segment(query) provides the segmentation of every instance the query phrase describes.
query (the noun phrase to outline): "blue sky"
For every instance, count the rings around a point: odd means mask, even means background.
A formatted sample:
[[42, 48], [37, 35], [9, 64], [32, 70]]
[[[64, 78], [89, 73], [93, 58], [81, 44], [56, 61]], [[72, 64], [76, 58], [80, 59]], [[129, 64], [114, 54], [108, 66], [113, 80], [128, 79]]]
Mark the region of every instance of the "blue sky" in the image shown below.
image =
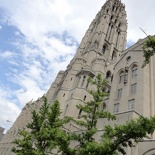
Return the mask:
[[[14, 1], [10, 0], [0, 0], [0, 108], [0, 126], [1, 126], [7, 129], [13, 124], [5, 122], [9, 120], [13, 123], [21, 111], [21, 110], [26, 103], [31, 100], [35, 100], [46, 92], [55, 78], [58, 71], [65, 69], [67, 65], [74, 55], [82, 37], [87, 29], [90, 23], [106, 0], [103, 0], [53, 0], [35, 0], [31, 1], [19, 0]], [[139, 27], [143, 28], [148, 34], [154, 34], [155, 23], [154, 18], [155, 10], [154, 12], [155, 1], [151, 0], [147, 1], [133, 0], [123, 0], [126, 5], [128, 24], [128, 46], [131, 45], [140, 38], [144, 38], [145, 34], [141, 31]]]

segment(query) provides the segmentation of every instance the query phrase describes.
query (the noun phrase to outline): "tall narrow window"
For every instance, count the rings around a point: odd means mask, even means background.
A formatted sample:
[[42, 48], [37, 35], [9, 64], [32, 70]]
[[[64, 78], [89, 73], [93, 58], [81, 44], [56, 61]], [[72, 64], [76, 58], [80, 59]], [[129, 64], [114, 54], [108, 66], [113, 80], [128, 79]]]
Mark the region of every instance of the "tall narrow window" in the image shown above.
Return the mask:
[[106, 35], [106, 39], [108, 39], [109, 33], [111, 27], [111, 23], [109, 23]]
[[79, 110], [78, 119], [80, 119], [82, 113], [82, 109]]
[[118, 90], [117, 98], [121, 98], [122, 94], [122, 88]]
[[85, 101], [86, 99], [86, 95], [85, 95], [83, 100]]
[[122, 72], [119, 77], [119, 83], [123, 83], [124, 81], [124, 72]]
[[135, 106], [135, 99], [132, 99], [128, 101], [128, 110], [133, 110]]
[[133, 84], [131, 86], [131, 94], [135, 94], [136, 92], [137, 87], [137, 83]]
[[86, 76], [83, 76], [83, 81], [82, 79], [81, 88], [83, 86], [86, 79]]
[[117, 47], [119, 39], [120, 33], [119, 31], [116, 39], [116, 47]]
[[111, 81], [112, 83], [113, 80], [113, 76], [112, 74]]
[[106, 51], [106, 45], [103, 45], [102, 51], [103, 55]]
[[88, 88], [89, 84], [88, 80], [87, 82], [86, 89]]
[[113, 112], [116, 113], [120, 112], [119, 111], [119, 103], [115, 103], [117, 104], [114, 104], [114, 108]]
[[113, 51], [112, 57], [112, 61], [115, 62], [116, 61], [116, 57], [117, 57], [116, 51]]
[[112, 25], [109, 33], [108, 40], [109, 42], [113, 28], [113, 25]]
[[137, 66], [134, 66], [132, 69], [132, 78], [136, 77], [137, 75]]
[[66, 115], [66, 113], [68, 109], [68, 104], [65, 109], [64, 115]]
[[116, 10], [115, 9], [115, 6], [113, 6], [112, 11]]

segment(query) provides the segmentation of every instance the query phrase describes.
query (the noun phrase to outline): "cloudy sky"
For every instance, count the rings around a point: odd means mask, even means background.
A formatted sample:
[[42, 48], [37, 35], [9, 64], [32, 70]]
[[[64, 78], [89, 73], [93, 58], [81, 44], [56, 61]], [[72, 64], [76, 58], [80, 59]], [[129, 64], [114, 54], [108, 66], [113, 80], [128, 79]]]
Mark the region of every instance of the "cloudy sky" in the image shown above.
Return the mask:
[[[0, 0], [0, 126], [1, 126], [7, 129], [10, 127], [20, 113], [25, 103], [32, 99], [35, 100], [46, 92], [52, 82], [55, 78], [58, 71], [60, 70], [64, 70], [71, 59], [74, 55], [82, 37], [87, 29], [90, 23], [106, 0], [30, 0]], [[128, 24], [128, 36], [127, 40], [129, 46], [140, 38], [144, 38], [145, 34], [141, 31], [139, 27], [145, 30], [146, 34], [154, 34], [155, 22], [155, 8], [154, 10], [155, 0], [122, 0], [126, 5]], [[7, 123], [6, 120], [10, 120], [12, 123]]]

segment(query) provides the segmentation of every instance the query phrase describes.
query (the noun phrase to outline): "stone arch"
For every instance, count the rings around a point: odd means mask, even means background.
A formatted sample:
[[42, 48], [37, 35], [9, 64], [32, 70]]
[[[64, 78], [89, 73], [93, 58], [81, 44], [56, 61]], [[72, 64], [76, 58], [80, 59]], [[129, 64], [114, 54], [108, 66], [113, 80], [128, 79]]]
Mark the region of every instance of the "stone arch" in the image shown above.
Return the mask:
[[124, 69], [120, 69], [117, 74], [118, 76], [118, 83], [124, 83], [125, 75], [125, 73]]
[[106, 74], [106, 79], [110, 79], [108, 78], [112, 76], [112, 74], [110, 70], [108, 70]]
[[112, 82], [113, 75], [111, 71], [109, 69], [106, 73], [106, 79], [109, 81], [107, 82]]
[[142, 155], [155, 155], [155, 148], [152, 149], [147, 151]]
[[104, 44], [102, 48], [102, 53], [105, 54], [107, 49], [108, 49], [108, 45], [106, 44]]
[[138, 67], [137, 63], [132, 63], [130, 66], [131, 77], [133, 78], [133, 77], [137, 76], [138, 72]]

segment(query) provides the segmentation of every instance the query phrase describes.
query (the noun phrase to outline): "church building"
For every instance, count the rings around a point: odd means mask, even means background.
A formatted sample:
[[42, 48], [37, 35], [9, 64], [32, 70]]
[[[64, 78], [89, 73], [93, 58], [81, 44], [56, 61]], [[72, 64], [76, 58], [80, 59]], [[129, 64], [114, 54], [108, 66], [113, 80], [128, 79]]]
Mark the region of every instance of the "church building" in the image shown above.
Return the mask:
[[[106, 90], [110, 96], [106, 98], [102, 107], [111, 112], [115, 114], [117, 118], [114, 124], [121, 124], [126, 122], [131, 119], [137, 118], [140, 116], [150, 117], [155, 115], [155, 57], [152, 57], [149, 64], [142, 68], [142, 65], [144, 60], [142, 47], [147, 38], [140, 39], [132, 46], [126, 49], [127, 27], [127, 15], [125, 9], [125, 5], [119, 0], [107, 0], [91, 23], [82, 40], [73, 59], [70, 62], [65, 71], [60, 71], [54, 81], [45, 95], [51, 104], [56, 99], [58, 99], [60, 103], [62, 112], [62, 117], [69, 116], [79, 119], [81, 114], [80, 110], [76, 108], [77, 104], [84, 103], [90, 100], [90, 95], [88, 92], [89, 84], [87, 81], [88, 77], [93, 77], [100, 73], [108, 81]], [[43, 103], [43, 96], [36, 101], [27, 103], [26, 105], [12, 127], [8, 131], [0, 143], [0, 155], [14, 155], [11, 151], [13, 144], [11, 143], [17, 136], [19, 129], [24, 129], [26, 125], [31, 119], [31, 112], [35, 109], [39, 109]], [[126, 149], [127, 155], [155, 155], [155, 139], [154, 135], [150, 135], [141, 142], [137, 143], [132, 147]], [[104, 122], [100, 122], [99, 128], [103, 128]]]

